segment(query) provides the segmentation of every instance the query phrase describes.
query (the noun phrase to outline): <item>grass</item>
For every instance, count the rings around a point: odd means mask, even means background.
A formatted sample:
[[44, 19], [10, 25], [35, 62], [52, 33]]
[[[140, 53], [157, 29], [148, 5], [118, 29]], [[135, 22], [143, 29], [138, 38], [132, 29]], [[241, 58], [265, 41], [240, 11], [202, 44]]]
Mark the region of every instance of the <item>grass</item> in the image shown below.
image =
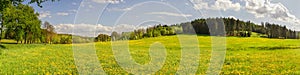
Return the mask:
[[[262, 74], [300, 74], [300, 47], [300, 40], [290, 39], [272, 39], [253, 37], [248, 38], [232, 37], [226, 37], [226, 57], [221, 74], [255, 74], [253, 75]], [[27, 45], [21, 44], [10, 44], [11, 40], [5, 40], [2, 42], [9, 42], [2, 45], [6, 48], [0, 48], [2, 52], [0, 56], [0, 74], [78, 74], [75, 64], [73, 54], [72, 45], [70, 44], [62, 45], [64, 44], [54, 44], [50, 45], [36, 44]], [[135, 40], [129, 41], [130, 54], [131, 54], [134, 61], [140, 64], [146, 64], [152, 61], [149, 54], [149, 50], [152, 44], [156, 42], [160, 42], [165, 48], [167, 54], [166, 59], [162, 67], [156, 74], [175, 74], [179, 68], [180, 59], [181, 55], [181, 47], [179, 39], [175, 36], [165, 36], [161, 37], [153, 38], [148, 38], [140, 40]], [[96, 52], [100, 63], [105, 72], [109, 74], [131, 74], [120, 67], [117, 63], [112, 50], [111, 42], [99, 42], [95, 44]], [[211, 55], [212, 51], [211, 45], [212, 41], [210, 36], [198, 36], [198, 39], [200, 51], [199, 65], [198, 67], [197, 74], [205, 74], [209, 65]], [[76, 44], [74, 46], [85, 46], [88, 44]], [[184, 36], [191, 36], [189, 35], [181, 35]], [[197, 57], [195, 56], [189, 56], [192, 57]], [[198, 46], [192, 45], [194, 47]]]

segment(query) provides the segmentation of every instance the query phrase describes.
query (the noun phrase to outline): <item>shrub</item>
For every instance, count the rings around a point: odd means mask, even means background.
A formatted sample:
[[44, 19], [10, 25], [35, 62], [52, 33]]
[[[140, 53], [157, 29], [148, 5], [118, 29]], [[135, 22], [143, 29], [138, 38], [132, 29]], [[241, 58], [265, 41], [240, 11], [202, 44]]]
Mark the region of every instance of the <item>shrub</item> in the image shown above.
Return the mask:
[[97, 42], [102, 42], [111, 41], [111, 37], [109, 35], [103, 34], [99, 34], [95, 39], [94, 41]]
[[62, 36], [60, 40], [60, 44], [71, 44], [72, 42], [72, 37], [68, 36]]

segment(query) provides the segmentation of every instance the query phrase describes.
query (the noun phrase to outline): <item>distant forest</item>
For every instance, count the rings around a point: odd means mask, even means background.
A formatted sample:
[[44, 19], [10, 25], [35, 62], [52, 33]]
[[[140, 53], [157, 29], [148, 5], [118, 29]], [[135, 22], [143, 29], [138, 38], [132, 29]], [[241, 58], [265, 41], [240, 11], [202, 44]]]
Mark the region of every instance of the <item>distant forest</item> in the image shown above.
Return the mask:
[[291, 39], [299, 39], [298, 32], [297, 32], [293, 30], [285, 28], [287, 27], [285, 26], [276, 24], [272, 24], [267, 22], [262, 22], [261, 25], [256, 24], [250, 21], [243, 21], [238, 19], [230, 18], [209, 18], [207, 19], [197, 19], [193, 21], [179, 24], [167, 25], [161, 25], [161, 24], [146, 28], [147, 29], [139, 29], [135, 30], [132, 32], [121, 32], [123, 33], [119, 34], [116, 32], [112, 32], [111, 36], [105, 34], [101, 34], [94, 40], [96, 41], [127, 40], [127, 39], [131, 40], [135, 40], [145, 38], [163, 36], [173, 35], [180, 34], [197, 34], [201, 35], [222, 36], [226, 36], [247, 37], [251, 37], [252, 33], [254, 32], [263, 35], [259, 37], [270, 38]]
[[[215, 35], [222, 34], [223, 30], [227, 32], [223, 34], [227, 34], [224, 36], [231, 36], [246, 37], [250, 37], [252, 32], [255, 32], [261, 34], [265, 34], [267, 38], [274, 38], [293, 39], [298, 39], [297, 32], [293, 30], [287, 29], [286, 26], [276, 24], [272, 24], [267, 22], [263, 23], [261, 23], [261, 25], [256, 24], [250, 21], [242, 21], [238, 19], [230, 18], [210, 18], [206, 19], [198, 19], [191, 22], [183, 23], [179, 25], [182, 27], [184, 33], [188, 33], [192, 31], [189, 31], [194, 29], [197, 34], [208, 34], [206, 35], [212, 34], [213, 36]], [[218, 36], [222, 36], [224, 35], [220, 35]]]

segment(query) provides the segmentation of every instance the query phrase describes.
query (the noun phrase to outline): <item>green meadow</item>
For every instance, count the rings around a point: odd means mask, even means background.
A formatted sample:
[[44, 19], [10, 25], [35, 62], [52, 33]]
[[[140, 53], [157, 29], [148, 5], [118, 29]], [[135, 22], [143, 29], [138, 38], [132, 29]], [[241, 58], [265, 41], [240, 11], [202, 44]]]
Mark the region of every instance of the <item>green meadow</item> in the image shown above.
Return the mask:
[[[300, 40], [294, 39], [274, 39], [254, 37], [226, 37], [226, 58], [222, 69], [220, 74], [230, 75], [235, 74], [252, 74], [256, 75], [267, 74], [293, 74], [295, 75], [300, 74]], [[84, 46], [88, 44], [19, 44], [12, 44], [16, 41], [8, 40], [2, 40], [0, 60], [0, 74], [47, 74], [78, 74], [74, 60], [72, 45], [80, 46]], [[132, 57], [137, 63], [141, 64], [145, 64], [149, 63], [151, 59], [149, 55], [149, 49], [151, 45], [156, 42], [160, 42], [165, 47], [167, 55], [166, 59], [162, 68], [154, 74], [175, 74], [179, 67], [181, 52], [181, 46], [177, 36], [164, 36], [153, 38], [147, 38], [139, 40], [130, 40], [129, 43], [130, 52]], [[96, 42], [95, 45], [96, 52], [98, 56], [99, 61], [104, 71], [108, 74], [132, 74], [127, 72], [118, 65], [113, 54], [111, 42]], [[207, 69], [208, 69], [212, 51], [211, 44], [211, 36], [198, 36], [199, 47], [200, 51], [199, 65], [198, 67], [197, 74], [206, 74]], [[182, 36], [192, 36], [190, 35], [179, 35]]]

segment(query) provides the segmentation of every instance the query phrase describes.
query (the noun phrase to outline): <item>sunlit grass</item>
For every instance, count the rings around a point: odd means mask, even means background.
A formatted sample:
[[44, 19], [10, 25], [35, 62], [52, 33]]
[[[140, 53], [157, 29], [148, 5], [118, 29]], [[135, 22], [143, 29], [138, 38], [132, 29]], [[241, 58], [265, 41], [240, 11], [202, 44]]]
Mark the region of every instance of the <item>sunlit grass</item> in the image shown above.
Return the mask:
[[[255, 74], [253, 75], [262, 74], [300, 74], [300, 60], [299, 62], [300, 54], [300, 48], [297, 46], [300, 46], [300, 40], [290, 39], [272, 39], [253, 37], [248, 38], [232, 37], [227, 37], [226, 43], [227, 48], [226, 57], [221, 74]], [[0, 74], [76, 74], [78, 73], [74, 62], [72, 46], [70, 43], [65, 45], [61, 44], [54, 45], [34, 44], [29, 45], [23, 44], [2, 44], [7, 48], [1, 48], [2, 52], [0, 56]], [[180, 42], [176, 36], [164, 36], [162, 37], [152, 38], [148, 38], [140, 40], [135, 40], [129, 41], [129, 46], [132, 57], [137, 63], [141, 64], [145, 64], [150, 63], [151, 59], [149, 55], [149, 49], [152, 44], [156, 42], [159, 42], [164, 45], [167, 51], [167, 56], [164, 66], [155, 74], [175, 74], [178, 69], [181, 55], [181, 47]], [[119, 66], [116, 61], [112, 49], [111, 42], [96, 42], [95, 45], [96, 52], [101, 65], [106, 73], [111, 74], [129, 74]], [[211, 36], [198, 36], [198, 40], [200, 49], [200, 64], [198, 69], [197, 74], [205, 74], [209, 65], [211, 53]], [[9, 40], [3, 40], [2, 42], [13, 42], [15, 41]], [[85, 44], [76, 44], [76, 46], [87, 45]], [[185, 36], [191, 36], [189, 35], [182, 35]]]

